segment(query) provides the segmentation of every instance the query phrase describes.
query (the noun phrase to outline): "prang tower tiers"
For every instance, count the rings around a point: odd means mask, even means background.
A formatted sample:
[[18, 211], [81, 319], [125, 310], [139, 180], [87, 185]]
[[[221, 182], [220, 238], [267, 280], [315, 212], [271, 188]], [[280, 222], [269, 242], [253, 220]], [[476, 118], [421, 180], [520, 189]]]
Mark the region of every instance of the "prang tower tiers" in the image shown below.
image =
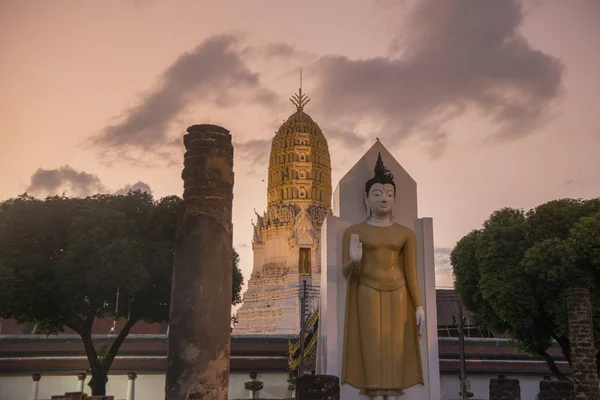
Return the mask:
[[[272, 141], [268, 170], [267, 209], [262, 215], [256, 214], [252, 244], [253, 250], [253, 271], [248, 282], [248, 288], [243, 297], [244, 301], [238, 312], [238, 322], [232, 334], [299, 334], [300, 304], [299, 293], [303, 279], [317, 291], [320, 285], [321, 268], [320, 261], [320, 230], [325, 217], [331, 213], [331, 165], [327, 141], [318, 125], [303, 110], [308, 101], [301, 89], [290, 99], [297, 109], [279, 128]], [[314, 309], [318, 302], [318, 295], [316, 292], [309, 307]]]

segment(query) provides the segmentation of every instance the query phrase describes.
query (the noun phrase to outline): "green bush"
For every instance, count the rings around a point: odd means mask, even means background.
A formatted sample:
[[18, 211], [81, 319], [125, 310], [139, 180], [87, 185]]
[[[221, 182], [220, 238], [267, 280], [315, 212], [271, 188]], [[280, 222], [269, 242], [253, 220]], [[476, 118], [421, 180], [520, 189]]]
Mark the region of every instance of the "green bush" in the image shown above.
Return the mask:
[[253, 392], [257, 392], [263, 389], [264, 385], [262, 381], [254, 380], [249, 381], [245, 382], [244, 386], [246, 390], [249, 390]]
[[294, 376], [290, 376], [287, 381], [288, 383], [288, 390], [291, 392], [295, 390], [296, 388], [296, 377]]

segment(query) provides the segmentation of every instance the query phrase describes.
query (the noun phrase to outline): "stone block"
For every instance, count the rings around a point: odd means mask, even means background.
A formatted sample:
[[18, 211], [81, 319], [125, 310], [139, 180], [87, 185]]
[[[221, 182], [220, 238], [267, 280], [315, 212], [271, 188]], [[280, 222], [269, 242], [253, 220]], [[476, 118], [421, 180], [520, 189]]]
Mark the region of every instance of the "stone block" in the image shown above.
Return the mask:
[[489, 400], [521, 400], [521, 393], [520, 384], [518, 379], [507, 379], [505, 376], [501, 375], [496, 378], [490, 379], [489, 390]]
[[573, 383], [569, 381], [561, 381], [553, 379], [549, 377], [545, 377], [544, 380], [540, 381], [539, 388], [538, 400], [573, 400]]
[[300, 400], [340, 400], [340, 385], [338, 376], [324, 375], [305, 375], [296, 379], [297, 398]]

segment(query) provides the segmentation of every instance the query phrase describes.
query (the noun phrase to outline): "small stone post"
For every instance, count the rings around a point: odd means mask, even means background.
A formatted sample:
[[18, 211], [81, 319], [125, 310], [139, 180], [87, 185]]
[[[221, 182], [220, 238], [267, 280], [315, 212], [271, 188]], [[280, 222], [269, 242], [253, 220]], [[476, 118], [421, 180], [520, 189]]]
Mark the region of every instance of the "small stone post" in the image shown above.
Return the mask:
[[81, 393], [85, 392], [84, 391], [84, 383], [86, 378], [86, 374], [84, 373], [78, 373], [77, 376], [78, 380], [78, 384], [77, 391]]
[[138, 375], [134, 372], [130, 372], [127, 374], [128, 380], [128, 384], [126, 400], [135, 400], [135, 381]]
[[32, 394], [31, 399], [33, 400], [37, 400], [38, 398], [39, 384], [39, 382], [41, 378], [41, 374], [35, 372], [32, 376], [33, 383], [32, 388]]
[[186, 148], [182, 177], [184, 181], [183, 212], [175, 241], [175, 253], [171, 295], [166, 383], [166, 400], [186, 400], [190, 399], [223, 400], [228, 399], [232, 278], [232, 251], [233, 151], [232, 138], [228, 130], [214, 125], [196, 125], [189, 128], [183, 140]]
[[578, 288], [566, 290], [568, 313], [569, 336], [571, 349], [572, 373], [574, 388], [574, 400], [600, 400], [600, 390], [598, 384], [596, 361], [596, 350], [594, 346], [592, 311], [590, 296], [588, 289]]

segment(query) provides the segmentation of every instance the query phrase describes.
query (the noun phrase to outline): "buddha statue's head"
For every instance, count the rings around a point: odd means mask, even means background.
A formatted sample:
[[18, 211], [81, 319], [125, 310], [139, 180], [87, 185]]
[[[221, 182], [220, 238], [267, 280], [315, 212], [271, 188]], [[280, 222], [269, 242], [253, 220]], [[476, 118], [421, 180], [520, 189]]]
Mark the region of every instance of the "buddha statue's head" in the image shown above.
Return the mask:
[[375, 168], [375, 176], [366, 182], [365, 189], [365, 202], [367, 209], [367, 217], [373, 215], [380, 218], [387, 216], [391, 217], [396, 193], [396, 188], [392, 172], [384, 166], [380, 153]]

